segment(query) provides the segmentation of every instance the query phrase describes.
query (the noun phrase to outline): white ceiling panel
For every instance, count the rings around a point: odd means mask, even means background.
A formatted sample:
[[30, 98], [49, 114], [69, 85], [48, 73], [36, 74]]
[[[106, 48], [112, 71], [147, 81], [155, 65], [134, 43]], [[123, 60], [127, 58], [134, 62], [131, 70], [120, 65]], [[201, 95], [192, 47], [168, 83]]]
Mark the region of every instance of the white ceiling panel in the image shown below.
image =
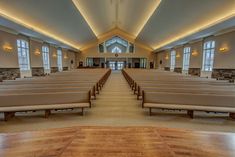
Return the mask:
[[73, 0], [76, 5], [78, 9], [82, 14], [85, 18], [92, 29], [97, 36], [101, 35], [106, 32], [115, 27], [116, 23], [115, 19], [116, 15], [116, 0]]
[[169, 44], [185, 37], [194, 33], [199, 32], [215, 24], [221, 19], [235, 14], [235, 0], [162, 0], [161, 4], [149, 20], [139, 35], [137, 39], [148, 44], [155, 49], [160, 48]]
[[0, 14], [3, 16], [7, 15], [7, 17], [16, 18], [17, 20], [16, 22], [24, 23], [29, 24], [32, 29], [45, 31], [52, 36], [67, 42], [74, 46], [74, 47], [79, 48], [83, 45], [88, 42], [96, 39], [96, 37], [88, 25], [83, 17], [72, 2], [73, 1], [67, 0], [0, 0]]
[[190, 35], [194, 38], [199, 38], [204, 30], [207, 30], [204, 35], [211, 34], [216, 31], [212, 27], [219, 23], [224, 23], [223, 27], [215, 27], [225, 29], [235, 25], [235, 24], [224, 22], [232, 18], [235, 14], [235, 0], [0, 0], [0, 16], [5, 19], [15, 22], [17, 24], [27, 28], [28, 29], [21, 29], [15, 25], [11, 25], [11, 22], [7, 22], [8, 26], [0, 21], [0, 25], [16, 29], [21, 33], [34, 36], [38, 33], [43, 36], [47, 36], [58, 43], [63, 43], [75, 48], [81, 48], [85, 47], [107, 32], [115, 28], [118, 28], [132, 36], [136, 37], [137, 41], [144, 43], [156, 50], [165, 47], [170, 47], [180, 41], [186, 42]]
[[137, 36], [140, 31], [143, 27], [158, 5], [160, 1], [161, 0], [73, 0], [82, 14], [84, 15], [90, 25], [97, 36], [101, 35], [116, 27], [134, 36]]
[[160, 0], [121, 0], [119, 4], [118, 15], [118, 27], [128, 33], [134, 36], [137, 36], [144, 26], [150, 17], [156, 9], [160, 2]]

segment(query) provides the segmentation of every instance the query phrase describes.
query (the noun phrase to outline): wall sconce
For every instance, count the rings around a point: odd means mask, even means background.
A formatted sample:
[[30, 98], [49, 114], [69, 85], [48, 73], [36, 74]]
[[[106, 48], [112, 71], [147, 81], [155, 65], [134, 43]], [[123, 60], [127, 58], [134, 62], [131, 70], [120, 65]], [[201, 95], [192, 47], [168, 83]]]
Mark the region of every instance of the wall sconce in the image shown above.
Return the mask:
[[3, 46], [3, 50], [6, 52], [12, 52], [13, 48], [10, 44], [4, 44]]
[[176, 55], [176, 58], [180, 58], [181, 57], [179, 53]]
[[52, 56], [52, 57], [56, 58], [57, 56], [54, 52]]
[[198, 54], [198, 52], [196, 50], [192, 52], [192, 56], [197, 56]]
[[66, 55], [64, 55], [64, 59], [68, 59], [68, 56]]
[[168, 54], [167, 56], [166, 54], [165, 59], [168, 60], [169, 58]]
[[218, 50], [223, 53], [226, 52], [227, 52], [228, 48], [226, 47], [222, 47]]
[[34, 53], [36, 56], [40, 55], [42, 53], [38, 50], [40, 49], [36, 49]]

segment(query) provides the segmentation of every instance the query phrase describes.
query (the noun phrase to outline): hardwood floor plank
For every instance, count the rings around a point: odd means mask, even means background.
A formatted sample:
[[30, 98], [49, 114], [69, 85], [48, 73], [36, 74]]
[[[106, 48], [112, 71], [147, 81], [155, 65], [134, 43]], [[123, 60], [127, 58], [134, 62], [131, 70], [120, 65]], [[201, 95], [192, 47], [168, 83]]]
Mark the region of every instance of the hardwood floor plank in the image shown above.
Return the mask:
[[154, 127], [76, 127], [60, 129], [53, 129], [42, 131], [17, 133], [11, 134], [0, 134], [0, 156], [3, 157], [234, 157], [235, 153], [235, 134], [227, 133], [218, 133], [202, 132], [183, 130], [158, 128]]

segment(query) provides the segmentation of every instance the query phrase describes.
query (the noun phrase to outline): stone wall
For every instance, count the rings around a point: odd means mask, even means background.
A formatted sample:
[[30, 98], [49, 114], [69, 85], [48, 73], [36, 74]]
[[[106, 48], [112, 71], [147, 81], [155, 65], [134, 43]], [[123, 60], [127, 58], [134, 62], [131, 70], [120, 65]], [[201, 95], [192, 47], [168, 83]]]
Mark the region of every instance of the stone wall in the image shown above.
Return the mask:
[[178, 73], [182, 73], [182, 68], [180, 67], [176, 67], [175, 69], [174, 67], [174, 72]]
[[189, 68], [188, 74], [194, 76], [200, 76], [201, 70], [200, 68]]
[[20, 78], [20, 69], [18, 68], [0, 68], [0, 80], [15, 80], [16, 78]]
[[165, 72], [166, 71], [170, 71], [170, 67], [164, 67]]
[[32, 76], [44, 76], [44, 68], [42, 67], [33, 67], [32, 70]]
[[58, 67], [51, 67], [51, 73], [55, 73], [58, 72]]
[[68, 67], [63, 67], [63, 71], [68, 71]]
[[221, 80], [234, 80], [235, 78], [235, 69], [213, 69], [212, 76], [212, 78], [215, 78]]

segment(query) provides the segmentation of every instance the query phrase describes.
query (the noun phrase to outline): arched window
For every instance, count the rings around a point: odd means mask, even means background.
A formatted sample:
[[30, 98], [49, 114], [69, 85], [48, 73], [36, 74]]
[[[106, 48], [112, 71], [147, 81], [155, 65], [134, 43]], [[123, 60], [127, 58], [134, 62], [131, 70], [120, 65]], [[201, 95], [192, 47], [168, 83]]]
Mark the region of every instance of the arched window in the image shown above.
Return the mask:
[[49, 55], [49, 47], [47, 46], [42, 46], [42, 50], [43, 64], [44, 70], [50, 70], [50, 66]]
[[122, 51], [119, 47], [115, 46], [112, 50], [112, 53], [122, 53]]
[[108, 53], [106, 52], [113, 53], [134, 53], [134, 44], [118, 36], [115, 36], [107, 40], [102, 43], [99, 44], [98, 48], [100, 53]]
[[183, 63], [183, 70], [189, 70], [190, 60], [190, 54], [191, 48], [190, 47], [186, 47], [184, 48]]
[[59, 49], [57, 51], [57, 63], [58, 69], [60, 72], [63, 71], [62, 58], [62, 51], [63, 50]]
[[204, 43], [203, 52], [203, 60], [202, 71], [212, 71], [213, 67], [214, 60], [215, 46], [215, 41], [209, 41]]
[[18, 39], [17, 41], [18, 55], [18, 59], [19, 63], [20, 71], [26, 71], [30, 70], [30, 66], [29, 51], [29, 45], [28, 41], [22, 40], [23, 39]]
[[176, 55], [176, 51], [174, 50], [172, 50], [171, 53], [171, 63], [170, 61], [171, 65], [170, 63], [170, 69], [173, 70], [174, 70], [175, 66]]

